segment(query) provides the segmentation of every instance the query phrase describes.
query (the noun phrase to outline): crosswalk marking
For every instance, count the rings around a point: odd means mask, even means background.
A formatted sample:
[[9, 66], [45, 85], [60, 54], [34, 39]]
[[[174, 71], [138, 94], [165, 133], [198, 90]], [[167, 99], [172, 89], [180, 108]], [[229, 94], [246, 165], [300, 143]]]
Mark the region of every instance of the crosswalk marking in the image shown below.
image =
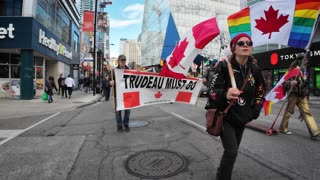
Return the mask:
[[[29, 130], [34, 127], [50, 119], [59, 114], [61, 113], [59, 112], [56, 113], [36, 123], [31, 126], [28, 127], [28, 128], [20, 130], [2, 130], [0, 130], [4, 132], [3, 133], [4, 136], [5, 134], [5, 132], [4, 131], [8, 131], [6, 133], [7, 133], [6, 135], [10, 134], [10, 133], [12, 134], [5, 139], [6, 140], [0, 141], [0, 145], [1, 145], [16, 137], [22, 133]], [[0, 137], [1, 139], [1, 135], [2, 135], [0, 131]], [[14, 132], [9, 132], [11, 131], [16, 131]]]
[[23, 129], [17, 129], [13, 130], [0, 130], [0, 138], [7, 138], [12, 136], [16, 136], [24, 131]]

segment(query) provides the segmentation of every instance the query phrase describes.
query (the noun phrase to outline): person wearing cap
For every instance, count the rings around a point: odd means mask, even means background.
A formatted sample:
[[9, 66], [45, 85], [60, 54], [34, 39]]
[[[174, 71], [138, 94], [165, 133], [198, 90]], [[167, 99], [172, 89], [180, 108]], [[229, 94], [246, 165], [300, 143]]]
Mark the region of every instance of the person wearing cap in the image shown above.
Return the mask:
[[[210, 83], [208, 102], [205, 108], [207, 109], [211, 108], [215, 108], [223, 112], [230, 102], [230, 101], [235, 100], [231, 107], [224, 117], [223, 122], [223, 127], [220, 136], [224, 150], [216, 176], [216, 180], [231, 180], [233, 168], [235, 163], [243, 133], [245, 128], [245, 124], [259, 117], [263, 105], [265, 94], [265, 88], [264, 81], [261, 70], [256, 65], [252, 63], [253, 58], [252, 57], [253, 43], [249, 35], [242, 33], [233, 38], [230, 43], [230, 47], [232, 54], [227, 61], [223, 61], [218, 63], [214, 77]], [[228, 62], [232, 67], [236, 85], [236, 87], [232, 87], [232, 85], [228, 69]], [[248, 76], [248, 81], [243, 91], [239, 90]]]
[[218, 62], [218, 60], [214, 59], [211, 64], [209, 68], [205, 70], [207, 71], [204, 72], [203, 79], [204, 86], [205, 84], [208, 88], [210, 84], [209, 84], [211, 81], [213, 77], [215, 72], [215, 68]]
[[[115, 114], [115, 115], [117, 126], [117, 131], [119, 132], [123, 132], [123, 127], [124, 127], [126, 132], [128, 132], [130, 131], [129, 124], [130, 113], [130, 109], [126, 109], [125, 111], [124, 109], [124, 117], [122, 120], [121, 110], [117, 111], [116, 109]], [[115, 68], [120, 69], [130, 69], [126, 64], [126, 56], [124, 55], [119, 55], [118, 60], [118, 66]], [[112, 70], [112, 74], [110, 80], [110, 85], [113, 86], [113, 96], [115, 103], [115, 107], [117, 107], [116, 88], [114, 73], [114, 70]]]
[[[297, 74], [297, 76], [286, 80], [283, 84], [285, 91], [289, 94], [287, 98], [288, 99], [288, 103], [280, 125], [279, 127], [279, 131], [287, 135], [291, 135], [292, 133], [288, 127], [289, 120], [291, 115], [294, 114], [295, 104], [298, 107], [302, 118], [304, 120], [311, 138], [313, 140], [320, 140], [320, 131], [318, 126], [313, 116], [310, 111], [307, 97], [308, 93], [308, 84], [306, 76], [302, 72]], [[297, 59], [292, 62], [289, 67], [289, 70], [293, 69], [297, 67], [300, 69], [299, 66], [301, 63], [301, 59], [306, 64], [307, 60], [302, 54]]]

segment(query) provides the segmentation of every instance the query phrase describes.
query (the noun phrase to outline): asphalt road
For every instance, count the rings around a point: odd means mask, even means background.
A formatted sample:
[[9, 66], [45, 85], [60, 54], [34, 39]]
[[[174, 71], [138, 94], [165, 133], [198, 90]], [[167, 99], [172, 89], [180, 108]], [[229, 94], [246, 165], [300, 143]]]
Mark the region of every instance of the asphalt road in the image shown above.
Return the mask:
[[[135, 109], [131, 113], [131, 122], [146, 122], [145, 126], [135, 128], [129, 133], [117, 133], [115, 128], [114, 115], [111, 102], [100, 102], [88, 107], [61, 112], [53, 112], [48, 114], [1, 119], [0, 126], [19, 133], [17, 137], [12, 132], [12, 139], [0, 146], [0, 179], [66, 179], [70, 180], [89, 179], [142, 179], [131, 175], [126, 171], [124, 163], [129, 156], [137, 152], [148, 149], [160, 149], [171, 150], [183, 154], [188, 162], [188, 168], [179, 174], [166, 179], [178, 180], [191, 179], [200, 180], [213, 179], [223, 150], [219, 138], [213, 138], [204, 132], [204, 111], [205, 98], [201, 98], [195, 106], [180, 104], [164, 104]], [[300, 179], [307, 179], [316, 180], [320, 175], [320, 141], [310, 141], [305, 124], [296, 119], [300, 113], [296, 113], [290, 121], [290, 129], [294, 133], [290, 136], [281, 134], [272, 136], [267, 136], [263, 133], [249, 129], [245, 130], [234, 172], [235, 179]], [[264, 125], [269, 126], [276, 115], [272, 114], [266, 117], [262, 114], [256, 122]], [[315, 117], [319, 117], [318, 105], [311, 105], [311, 110], [315, 115]], [[282, 104], [276, 104], [274, 109], [278, 109]]]

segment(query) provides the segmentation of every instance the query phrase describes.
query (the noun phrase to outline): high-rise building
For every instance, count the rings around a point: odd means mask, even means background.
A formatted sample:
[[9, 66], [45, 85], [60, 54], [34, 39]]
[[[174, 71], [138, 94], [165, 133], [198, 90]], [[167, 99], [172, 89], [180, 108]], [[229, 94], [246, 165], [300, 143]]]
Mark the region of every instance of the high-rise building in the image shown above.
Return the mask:
[[[179, 36], [181, 37], [195, 25], [203, 21], [216, 16], [221, 33], [220, 36], [215, 38], [212, 42], [207, 45], [202, 52], [203, 55], [211, 59], [221, 57], [221, 42], [227, 42], [230, 38], [227, 23], [227, 16], [240, 10], [240, 4], [239, 0], [230, 0], [226, 1], [216, 0], [195, 0], [173, 1], [165, 0], [159, 1], [149, 0], [145, 0], [143, 23], [141, 38], [141, 66], [147, 66], [159, 64], [161, 59], [163, 54], [169, 54], [164, 51], [171, 51], [175, 45], [179, 40]], [[171, 37], [171, 42], [164, 43], [166, 37]], [[170, 14], [172, 15], [173, 22], [169, 22]], [[177, 37], [175, 34], [174, 29], [176, 29]]]
[[136, 67], [135, 65], [139, 64], [140, 66], [141, 62], [141, 42], [137, 40], [129, 40], [122, 38], [120, 40], [120, 54], [122, 54], [126, 55], [127, 59], [127, 62], [132, 69]]
[[74, 79], [78, 80], [78, 72], [80, 52], [80, 24], [79, 26], [80, 16], [73, 0], [55, 1], [49, 0], [2, 0], [0, 8], [0, 27], [1, 31], [0, 40], [0, 96], [14, 96], [23, 99], [34, 99], [34, 89], [36, 89], [36, 95], [42, 95], [46, 79], [52, 75], [56, 80], [62, 73], [64, 77], [70, 74]]
[[85, 10], [94, 11], [95, 5], [95, 0], [76, 0], [76, 4], [78, 9], [79, 9], [81, 19], [82, 21], [83, 15], [83, 11]]
[[[98, 52], [102, 52], [102, 57], [97, 57], [97, 59], [102, 60], [106, 60], [110, 58], [110, 53], [109, 30], [110, 26], [109, 17], [107, 12], [104, 12], [104, 8], [108, 5], [112, 4], [111, 0], [97, 0], [98, 3], [97, 6], [97, 10], [95, 10], [95, 2], [96, 0], [77, 0], [77, 6], [78, 6], [80, 10], [81, 22], [81, 26], [82, 28], [84, 24], [84, 23], [88, 23], [92, 25], [92, 22], [94, 22], [94, 13], [97, 13], [97, 17], [96, 44], [96, 51]], [[81, 28], [81, 33], [86, 34], [83, 36], [87, 36], [90, 42], [90, 47], [92, 52], [93, 48], [94, 42], [94, 27], [92, 26], [93, 27], [85, 30]], [[92, 64], [93, 59], [92, 54], [88, 54], [88, 55], [89, 56], [84, 58], [92, 62], [87, 65], [92, 65], [93, 63]], [[85, 76], [89, 76], [89, 74], [94, 72], [89, 72], [87, 71], [85, 75]], [[101, 62], [96, 62], [97, 66]], [[97, 70], [100, 68], [96, 66]], [[89, 68], [92, 69], [93, 67]], [[101, 66], [100, 69], [102, 69]]]

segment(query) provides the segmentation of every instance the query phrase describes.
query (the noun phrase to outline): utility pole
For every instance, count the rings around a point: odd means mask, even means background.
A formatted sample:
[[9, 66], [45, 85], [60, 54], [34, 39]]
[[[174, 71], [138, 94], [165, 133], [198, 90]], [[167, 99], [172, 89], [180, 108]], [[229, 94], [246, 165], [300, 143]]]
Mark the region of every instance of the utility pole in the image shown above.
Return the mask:
[[93, 59], [93, 76], [92, 80], [93, 90], [93, 96], [95, 96], [96, 92], [96, 70], [95, 72], [96, 66], [96, 54], [97, 56], [96, 47], [96, 31], [97, 9], [98, 0], [95, 0], [95, 4], [94, 19], [94, 37], [93, 50], [94, 54]]

